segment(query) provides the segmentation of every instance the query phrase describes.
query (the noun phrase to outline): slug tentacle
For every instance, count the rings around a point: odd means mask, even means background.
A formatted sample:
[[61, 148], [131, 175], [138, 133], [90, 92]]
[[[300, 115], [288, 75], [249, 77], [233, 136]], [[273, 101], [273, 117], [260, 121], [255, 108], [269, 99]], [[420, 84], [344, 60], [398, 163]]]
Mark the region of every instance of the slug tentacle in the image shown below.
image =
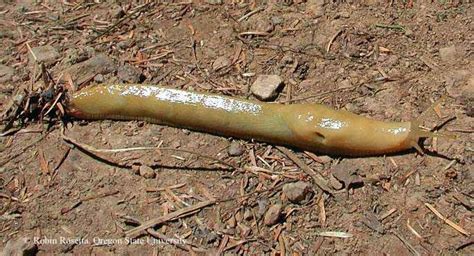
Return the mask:
[[409, 142], [408, 143], [414, 148], [422, 155], [424, 154], [424, 150], [423, 149], [419, 144], [420, 139], [425, 138], [429, 138], [438, 137], [435, 133], [430, 131], [424, 130], [421, 128], [418, 120], [415, 120], [411, 122], [411, 128], [410, 133], [408, 137]]
[[409, 137], [410, 142], [409, 142], [411, 146], [417, 150], [420, 154], [424, 153], [422, 149], [419, 144], [419, 140], [423, 138], [436, 138], [441, 137], [449, 139], [456, 139], [455, 135], [443, 133], [438, 131], [428, 130], [426, 128], [422, 128], [421, 124], [422, 122], [422, 118], [424, 118], [428, 112], [432, 111], [432, 112], [436, 113], [436, 108], [446, 100], [447, 96], [448, 95], [444, 95], [434, 102], [414, 120], [411, 123], [411, 129]]
[[456, 136], [451, 134], [442, 133], [437, 131], [424, 130], [420, 124], [420, 122], [418, 119], [411, 122], [411, 129], [410, 134], [408, 138], [410, 141], [410, 145], [417, 150], [420, 154], [424, 153], [422, 148], [419, 145], [419, 140], [423, 138], [438, 138], [440, 137], [450, 139], [456, 139]]

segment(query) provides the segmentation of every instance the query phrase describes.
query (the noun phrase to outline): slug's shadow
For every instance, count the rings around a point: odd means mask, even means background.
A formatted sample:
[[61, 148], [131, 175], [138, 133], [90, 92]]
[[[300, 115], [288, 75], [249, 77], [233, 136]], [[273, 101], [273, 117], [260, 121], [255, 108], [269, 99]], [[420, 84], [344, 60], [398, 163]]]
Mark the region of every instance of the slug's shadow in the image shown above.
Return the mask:
[[[454, 160], [454, 158], [452, 158], [446, 155], [441, 154], [441, 153], [429, 151], [423, 148], [423, 150], [422, 154], [418, 151], [415, 149], [408, 149], [403, 151], [392, 153], [378, 155], [374, 155], [373, 157], [382, 156], [399, 156], [412, 154], [425, 155], [442, 158], [448, 160]], [[359, 158], [357, 157], [345, 157], [348, 158]]]
[[[192, 167], [184, 166], [173, 166], [167, 165], [156, 164], [149, 166], [153, 169], [161, 168], [171, 170], [176, 170], [199, 171], [214, 171], [231, 172], [235, 170], [230, 168], [214, 167], [198, 167], [190, 166]], [[132, 168], [128, 165], [120, 164], [109, 160], [93, 153], [80, 147], [74, 147], [86, 155], [97, 161], [101, 162], [114, 167], [122, 168], [126, 169], [130, 169]]]

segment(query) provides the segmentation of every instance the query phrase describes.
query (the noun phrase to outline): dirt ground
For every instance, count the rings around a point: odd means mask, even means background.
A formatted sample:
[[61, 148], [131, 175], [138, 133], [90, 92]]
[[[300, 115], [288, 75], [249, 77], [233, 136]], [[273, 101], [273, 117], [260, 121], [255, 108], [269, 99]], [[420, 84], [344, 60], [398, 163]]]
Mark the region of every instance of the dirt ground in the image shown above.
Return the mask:
[[[472, 1], [374, 1], [275, 0], [265, 1], [157, 1], [7, 1], [0, 2], [0, 108], [2, 115], [0, 146], [0, 238], [6, 256], [18, 251], [32, 255], [68, 254], [123, 255], [194, 254], [261, 255], [473, 255], [473, 168], [474, 30]], [[263, 74], [279, 75], [284, 80], [284, 87], [275, 101], [283, 103], [317, 102], [381, 120], [405, 121], [420, 118], [423, 125], [457, 137], [428, 139], [422, 142], [427, 154], [421, 155], [414, 150], [387, 156], [346, 158], [299, 151], [251, 141], [239, 140], [137, 121], [88, 121], [60, 118], [66, 93], [96, 84], [114, 82], [159, 84], [163, 86], [254, 99], [249, 90], [256, 77]], [[322, 179], [333, 192], [324, 192], [315, 182]], [[135, 151], [117, 149], [138, 147]]]

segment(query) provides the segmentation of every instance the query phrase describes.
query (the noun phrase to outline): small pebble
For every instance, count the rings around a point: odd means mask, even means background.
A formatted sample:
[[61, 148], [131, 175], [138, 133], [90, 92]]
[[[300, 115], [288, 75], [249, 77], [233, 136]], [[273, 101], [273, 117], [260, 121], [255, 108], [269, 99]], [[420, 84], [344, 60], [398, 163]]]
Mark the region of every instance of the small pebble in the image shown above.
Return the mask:
[[213, 71], [217, 71], [221, 69], [231, 65], [231, 61], [228, 57], [224, 56], [220, 56], [214, 61], [212, 67]]
[[338, 13], [337, 13], [335, 17], [336, 19], [339, 18], [348, 18], [350, 17], [350, 13], [346, 11], [342, 11]]
[[10, 256], [36, 255], [38, 248], [37, 244], [35, 244], [33, 240], [27, 237], [20, 237], [20, 238], [9, 240], [6, 244], [1, 253], [1, 255]]
[[139, 169], [139, 175], [147, 179], [152, 179], [156, 177], [156, 173], [154, 171], [151, 167], [145, 165], [141, 165]]
[[234, 228], [236, 225], [236, 221], [235, 216], [233, 216], [227, 220], [227, 224], [229, 227], [230, 228]]
[[458, 69], [449, 73], [446, 78], [446, 90], [449, 95], [456, 98], [461, 97], [469, 99], [474, 99], [474, 77], [469, 70], [464, 70]]
[[243, 215], [244, 220], [250, 221], [251, 219], [252, 221], [253, 216], [251, 211], [248, 209], [247, 208], [244, 212], [244, 217]]
[[325, 0], [308, 0], [307, 3], [306, 10], [312, 17], [313, 18], [318, 18], [324, 15], [325, 11], [324, 4], [325, 6]]
[[[87, 60], [73, 65], [66, 69], [64, 72], [70, 74], [73, 81], [75, 85], [79, 85], [89, 81], [90, 78], [96, 76], [94, 75], [100, 74], [105, 75], [113, 72], [116, 70], [116, 66], [114, 62], [111, 58], [104, 54], [99, 54]], [[66, 81], [63, 75], [62, 81]]]
[[411, 37], [415, 34], [414, 33], [412, 30], [408, 29], [406, 29], [405, 32], [405, 36], [410, 37]]
[[456, 49], [458, 48], [454, 46], [450, 46], [448, 47], [447, 47], [439, 49], [439, 53], [442, 60], [446, 62], [456, 61], [460, 54], [459, 53], [459, 49]]
[[132, 170], [134, 173], [135, 174], [139, 175], [140, 169], [140, 165], [136, 164], [133, 164], [132, 166]]
[[275, 99], [278, 94], [278, 90], [281, 86], [283, 83], [282, 79], [277, 75], [260, 75], [252, 85], [250, 89], [253, 95], [259, 99], [265, 101]]
[[181, 145], [180, 141], [173, 141], [170, 146], [172, 147], [170, 148], [180, 148], [181, 146]]
[[281, 204], [277, 204], [270, 206], [270, 207], [265, 214], [264, 219], [264, 224], [268, 226], [271, 226], [275, 224], [279, 221], [281, 217], [282, 209], [283, 208]]
[[118, 19], [122, 18], [126, 14], [122, 7], [119, 5], [113, 5], [111, 8], [111, 14], [114, 18]]
[[117, 75], [120, 81], [130, 83], [137, 83], [141, 81], [142, 75], [142, 74], [141, 70], [133, 66], [129, 65], [123, 65], [118, 68]]
[[310, 88], [316, 84], [316, 81], [312, 79], [306, 79], [308, 80], [304, 80], [300, 82], [299, 87], [302, 88]]
[[284, 185], [282, 190], [284, 194], [289, 200], [290, 201], [294, 203], [298, 203], [306, 199], [311, 197], [313, 194], [313, 192], [311, 184], [306, 182], [298, 181], [298, 182], [286, 184]]
[[237, 141], [232, 141], [228, 149], [228, 154], [231, 156], [239, 156], [243, 154], [244, 152], [243, 146]]
[[328, 156], [322, 155], [324, 156], [318, 156], [321, 161], [321, 163], [326, 164], [331, 162], [332, 160], [332, 158]]
[[104, 76], [101, 74], [99, 74], [94, 77], [94, 81], [98, 83], [103, 83], [104, 81]]
[[330, 175], [329, 182], [332, 188], [334, 188], [336, 190], [341, 190], [344, 186], [344, 184], [337, 179], [332, 175]]
[[125, 41], [121, 41], [117, 43], [117, 47], [122, 50], [124, 50], [131, 47], [133, 45], [133, 41], [129, 40], [123, 40]]
[[251, 228], [247, 226], [242, 223], [238, 223], [238, 228], [240, 229], [240, 233], [242, 237], [247, 237], [250, 233], [252, 230]]
[[349, 111], [350, 112], [355, 113], [359, 110], [358, 109], [355, 104], [348, 102], [350, 103], [348, 103], [344, 106], [345, 110]]
[[29, 55], [30, 62], [32, 63], [36, 62], [37, 63], [43, 63], [46, 65], [50, 65], [56, 62], [60, 56], [58, 52], [55, 48], [50, 45], [45, 45], [43, 46], [33, 47], [30, 52]]
[[271, 18], [271, 22], [274, 24], [272, 25], [279, 25], [283, 23], [283, 19], [279, 16], [274, 16]]
[[260, 31], [269, 33], [273, 31], [274, 27], [273, 23], [268, 19], [264, 18], [262, 19], [258, 19], [256, 22], [255, 26], [257, 31]]
[[13, 77], [14, 73], [14, 69], [10, 67], [4, 65], [0, 65], [0, 83], [3, 83], [9, 81]]
[[223, 0], [206, 0], [207, 3], [213, 5], [219, 5], [223, 3]]
[[269, 200], [265, 198], [257, 200], [258, 205], [258, 209], [257, 214], [256, 214], [258, 218], [261, 218], [265, 213], [269, 204]]

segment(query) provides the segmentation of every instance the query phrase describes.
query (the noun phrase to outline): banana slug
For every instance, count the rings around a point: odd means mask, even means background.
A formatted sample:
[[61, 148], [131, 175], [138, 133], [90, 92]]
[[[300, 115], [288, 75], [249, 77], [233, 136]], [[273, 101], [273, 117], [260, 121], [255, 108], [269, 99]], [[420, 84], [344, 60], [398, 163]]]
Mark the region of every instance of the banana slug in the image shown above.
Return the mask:
[[433, 133], [421, 129], [416, 121], [400, 122], [387, 122], [374, 120], [342, 110], [335, 110], [320, 104], [297, 104], [287, 105], [253, 101], [218, 95], [173, 89], [151, 85], [131, 84], [105, 84], [84, 89], [71, 95], [66, 105], [67, 113], [75, 118], [84, 119], [144, 120], [149, 122], [190, 129], [214, 134], [254, 140], [290, 146], [315, 152], [339, 155], [359, 156], [378, 155], [403, 151], [413, 147], [422, 152], [418, 142], [420, 138], [433, 137]]

